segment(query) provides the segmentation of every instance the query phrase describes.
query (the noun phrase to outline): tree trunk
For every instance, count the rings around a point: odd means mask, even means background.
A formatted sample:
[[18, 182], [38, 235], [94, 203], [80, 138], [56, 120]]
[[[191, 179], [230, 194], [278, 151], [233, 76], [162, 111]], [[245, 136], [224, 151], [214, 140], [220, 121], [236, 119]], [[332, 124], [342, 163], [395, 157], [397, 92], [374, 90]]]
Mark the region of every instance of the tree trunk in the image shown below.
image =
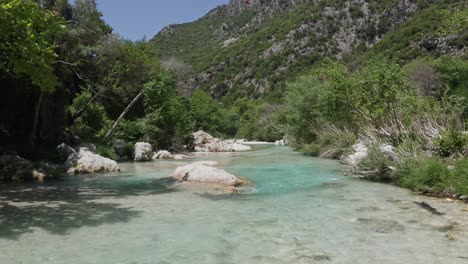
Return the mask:
[[104, 138], [104, 140], [106, 140], [112, 135], [114, 131], [117, 127], [128, 112], [139, 99], [143, 94], [143, 92], [140, 92], [131, 102], [122, 113], [113, 125]]
[[38, 101], [36, 105], [34, 114], [33, 125], [31, 130], [30, 139], [30, 143], [33, 149], [34, 149], [36, 137], [37, 135], [37, 130], [39, 118], [40, 110], [42, 102], [43, 97], [43, 93], [41, 90], [40, 95]]

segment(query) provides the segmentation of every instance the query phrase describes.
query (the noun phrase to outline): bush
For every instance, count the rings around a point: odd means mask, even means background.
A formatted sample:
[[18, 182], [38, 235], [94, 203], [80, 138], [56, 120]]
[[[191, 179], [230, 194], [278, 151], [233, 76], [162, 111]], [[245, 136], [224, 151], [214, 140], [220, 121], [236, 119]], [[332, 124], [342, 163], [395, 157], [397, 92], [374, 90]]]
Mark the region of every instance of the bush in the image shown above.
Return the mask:
[[421, 160], [419, 163], [415, 163], [411, 170], [409, 174], [405, 176], [401, 179], [401, 185], [405, 187], [410, 188], [417, 191], [427, 191], [439, 193], [446, 192], [451, 190], [451, 175], [449, 170], [446, 165], [441, 160], [433, 158], [428, 158]]
[[468, 195], [468, 158], [465, 158], [455, 162], [453, 171], [451, 171], [453, 176], [453, 186], [456, 193], [460, 195]]
[[111, 147], [104, 145], [98, 145], [96, 146], [97, 150], [96, 153], [104, 157], [114, 160], [118, 160], [119, 158], [119, 157]]
[[421, 153], [421, 143], [416, 140], [408, 138], [401, 142], [395, 150], [395, 154], [394, 159], [392, 163], [394, 168], [393, 172], [391, 174], [392, 180], [398, 182], [404, 177], [410, 174], [412, 169], [422, 160]]
[[465, 151], [468, 147], [468, 136], [458, 132], [451, 131], [443, 133], [441, 137], [436, 141], [436, 147], [435, 151], [438, 156], [444, 158], [455, 156], [462, 156]]
[[331, 126], [327, 126], [320, 132], [318, 136], [317, 141], [320, 147], [320, 157], [339, 159], [342, 155], [346, 154], [351, 151], [353, 145], [356, 143], [357, 139], [356, 134], [350, 130], [346, 128], [342, 129], [332, 125]]
[[368, 153], [367, 157], [362, 160], [358, 165], [355, 173], [362, 176], [367, 179], [375, 180], [380, 181], [389, 181], [391, 178], [390, 161], [380, 149], [380, 143], [372, 143], [368, 148]]

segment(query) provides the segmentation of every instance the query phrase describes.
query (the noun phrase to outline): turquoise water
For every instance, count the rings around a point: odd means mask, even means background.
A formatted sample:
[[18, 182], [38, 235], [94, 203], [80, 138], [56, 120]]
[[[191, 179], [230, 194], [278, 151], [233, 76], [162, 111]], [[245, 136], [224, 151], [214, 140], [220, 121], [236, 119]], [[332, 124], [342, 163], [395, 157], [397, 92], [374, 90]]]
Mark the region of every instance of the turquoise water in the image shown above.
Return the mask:
[[[252, 181], [255, 187], [236, 195], [212, 193], [196, 185], [184, 189], [164, 178], [189, 161], [166, 161], [122, 164], [123, 173], [94, 176], [70, 177], [58, 182], [41, 185], [26, 185], [9, 186], [0, 190], [0, 263], [113, 263], [336, 263], [468, 263], [468, 213], [463, 210], [466, 205], [412, 195], [409, 191], [388, 185], [367, 182], [341, 176], [339, 164], [335, 161], [315, 159], [298, 154], [285, 147], [262, 147], [248, 153], [219, 153], [200, 156], [195, 160], [217, 160], [219, 168]], [[413, 203], [424, 200], [447, 214], [443, 216], [434, 216]]]

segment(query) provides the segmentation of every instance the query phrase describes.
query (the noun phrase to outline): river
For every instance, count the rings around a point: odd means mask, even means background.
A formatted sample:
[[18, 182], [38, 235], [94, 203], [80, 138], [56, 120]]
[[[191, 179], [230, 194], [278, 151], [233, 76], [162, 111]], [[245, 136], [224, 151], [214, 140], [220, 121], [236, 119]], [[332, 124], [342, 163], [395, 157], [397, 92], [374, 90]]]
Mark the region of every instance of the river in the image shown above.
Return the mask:
[[[64, 263], [69, 264], [97, 263], [104, 264], [196, 263], [228, 264], [239, 263], [351, 263], [422, 263], [438, 263], [457, 264], [468, 263], [468, 215], [465, 204], [414, 195], [410, 191], [389, 185], [369, 182], [341, 176], [339, 162], [302, 156], [286, 147], [257, 146], [254, 151], [242, 153], [216, 153], [199, 156], [196, 160], [217, 160], [219, 168], [252, 181], [255, 187], [239, 194], [216, 194], [197, 189], [196, 185], [189, 189], [175, 188], [172, 182], [164, 179], [177, 167], [191, 161], [166, 161], [121, 164], [122, 173], [93, 176], [67, 177], [62, 180], [41, 185], [29, 184], [3, 186], [0, 190], [0, 264]], [[446, 215], [434, 215], [418, 206], [414, 201], [426, 201]]]

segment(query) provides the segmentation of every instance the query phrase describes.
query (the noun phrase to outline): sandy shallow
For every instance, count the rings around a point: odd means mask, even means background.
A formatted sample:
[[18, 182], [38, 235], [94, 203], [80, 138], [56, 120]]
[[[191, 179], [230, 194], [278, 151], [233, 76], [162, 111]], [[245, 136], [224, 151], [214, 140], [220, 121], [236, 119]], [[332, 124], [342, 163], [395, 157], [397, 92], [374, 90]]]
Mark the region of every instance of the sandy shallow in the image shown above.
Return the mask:
[[[196, 160], [217, 160], [220, 168], [252, 181], [256, 187], [239, 194], [214, 193], [206, 189], [193, 186], [183, 188], [164, 178], [178, 166], [192, 161], [161, 161], [138, 164], [122, 164], [123, 173], [85, 177], [72, 177], [63, 181], [39, 186], [12, 186], [0, 189], [0, 263], [110, 263], [337, 263], [468, 263], [468, 217], [467, 204], [414, 195], [409, 191], [389, 185], [367, 182], [341, 176], [339, 164], [334, 161], [312, 159], [293, 152], [286, 147], [264, 147], [248, 153], [222, 153], [199, 156]], [[425, 201], [446, 215], [434, 215], [416, 205], [414, 201]]]

